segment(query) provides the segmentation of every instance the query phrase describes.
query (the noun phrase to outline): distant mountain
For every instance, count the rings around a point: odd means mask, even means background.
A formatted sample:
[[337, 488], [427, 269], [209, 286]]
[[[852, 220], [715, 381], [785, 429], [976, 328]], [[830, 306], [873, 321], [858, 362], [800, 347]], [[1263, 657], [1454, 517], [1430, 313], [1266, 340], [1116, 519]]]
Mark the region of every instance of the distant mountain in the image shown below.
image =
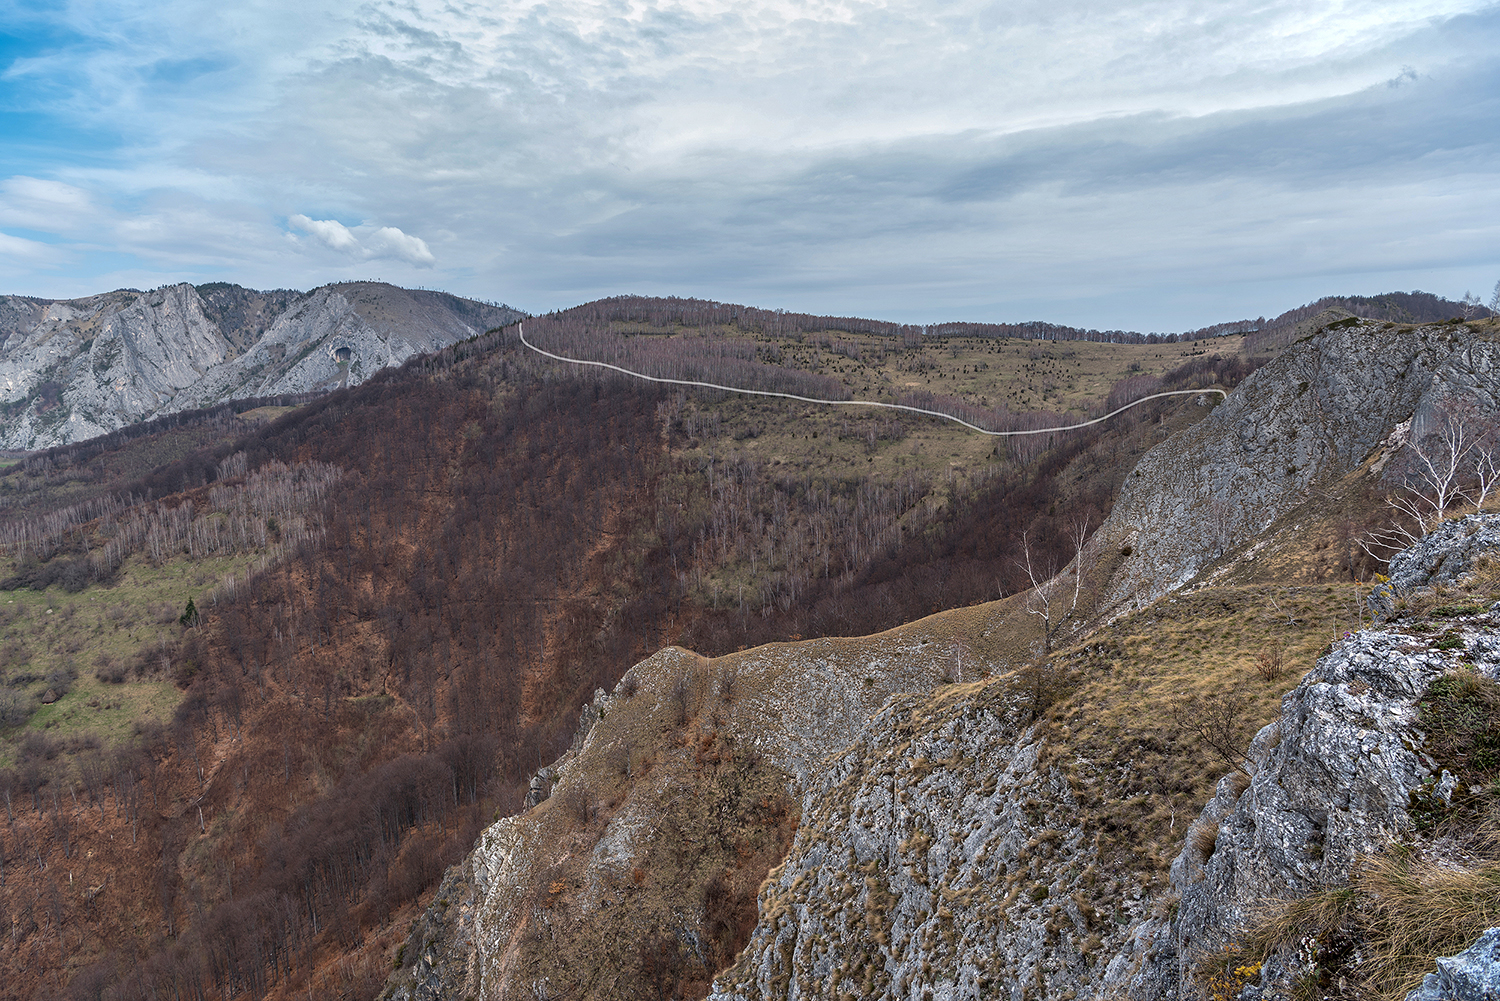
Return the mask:
[[237, 398], [315, 391], [360, 383], [379, 370], [520, 318], [521, 311], [432, 291], [403, 289], [382, 283], [358, 282], [326, 286], [305, 293], [292, 290], [257, 291], [226, 283], [169, 286], [150, 291], [122, 290], [69, 301], [18, 296], [0, 296], [0, 448], [32, 450], [87, 439], [140, 420]]

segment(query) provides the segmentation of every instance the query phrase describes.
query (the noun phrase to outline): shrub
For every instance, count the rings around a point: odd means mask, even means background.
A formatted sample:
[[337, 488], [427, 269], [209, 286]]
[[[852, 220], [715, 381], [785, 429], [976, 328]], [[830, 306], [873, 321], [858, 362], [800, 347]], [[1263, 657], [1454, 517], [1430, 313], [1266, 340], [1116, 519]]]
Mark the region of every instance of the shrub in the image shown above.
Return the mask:
[[573, 782], [561, 798], [560, 802], [568, 816], [583, 826], [587, 827], [595, 815], [595, 808], [593, 800], [587, 789], [582, 786], [581, 782]]
[[716, 680], [716, 688], [719, 699], [726, 704], [732, 703], [735, 697], [737, 685], [737, 672], [732, 666], [721, 671]]
[[1486, 929], [1500, 923], [1500, 864], [1490, 861], [1468, 866], [1426, 857], [1399, 844], [1381, 854], [1363, 857], [1354, 868], [1348, 885], [1329, 888], [1279, 905], [1265, 914], [1246, 939], [1246, 953], [1261, 960], [1281, 948], [1300, 942], [1311, 946], [1318, 969], [1350, 984], [1349, 995], [1401, 1001], [1434, 966], [1437, 957], [1461, 951]]
[[36, 709], [36, 698], [23, 691], [15, 688], [5, 687], [0, 689], [0, 725], [9, 726], [17, 726], [25, 723]]
[[1251, 734], [1245, 732], [1252, 723], [1253, 706], [1242, 694], [1231, 691], [1209, 698], [1196, 698], [1189, 701], [1186, 707], [1185, 717], [1193, 721], [1191, 728], [1205, 745], [1231, 769], [1242, 770]]
[[680, 727], [687, 723], [689, 716], [689, 677], [685, 674], [681, 674], [674, 680], [671, 690], [669, 700], [674, 725]]
[[1465, 671], [1449, 672], [1432, 683], [1419, 704], [1419, 726], [1428, 733], [1426, 750], [1443, 766], [1449, 768], [1466, 784], [1493, 780], [1500, 772], [1500, 684]]
[[110, 684], [120, 684], [125, 681], [127, 673], [125, 665], [117, 658], [105, 653], [101, 653], [95, 662], [95, 676], [97, 680]]
[[1480, 614], [1483, 610], [1478, 604], [1458, 604], [1456, 605], [1445, 605], [1434, 608], [1430, 614], [1436, 617], [1451, 617], [1475, 615]]
[[1285, 672], [1284, 652], [1280, 647], [1272, 647], [1261, 652], [1257, 656], [1255, 668], [1256, 672], [1263, 680], [1270, 682], [1279, 679]]
[[1074, 680], [1073, 672], [1047, 661], [1036, 661], [1019, 668], [1012, 677], [1011, 690], [1017, 696], [1026, 721], [1031, 722], [1038, 719], [1070, 691]]

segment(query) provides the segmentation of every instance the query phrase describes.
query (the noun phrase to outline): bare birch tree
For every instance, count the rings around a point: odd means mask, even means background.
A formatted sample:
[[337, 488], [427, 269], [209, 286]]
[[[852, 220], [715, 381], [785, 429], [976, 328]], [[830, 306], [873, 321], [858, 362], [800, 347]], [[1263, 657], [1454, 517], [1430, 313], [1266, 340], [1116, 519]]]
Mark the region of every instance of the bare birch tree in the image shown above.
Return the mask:
[[1017, 564], [1025, 571], [1031, 584], [1031, 590], [1025, 605], [1027, 613], [1041, 618], [1044, 628], [1043, 654], [1050, 654], [1054, 629], [1053, 616], [1053, 590], [1056, 583], [1053, 566], [1041, 571], [1035, 564], [1032, 557], [1028, 533], [1023, 532], [1023, 560]]
[[1397, 492], [1387, 497], [1386, 502], [1397, 518], [1390, 527], [1367, 534], [1360, 544], [1368, 552], [1406, 548], [1428, 535], [1443, 519], [1447, 510], [1464, 500], [1481, 507], [1496, 487], [1500, 445], [1490, 419], [1483, 417], [1471, 401], [1463, 400], [1446, 403], [1438, 412], [1435, 429], [1419, 437], [1414, 433], [1405, 445], [1409, 453], [1408, 472]]

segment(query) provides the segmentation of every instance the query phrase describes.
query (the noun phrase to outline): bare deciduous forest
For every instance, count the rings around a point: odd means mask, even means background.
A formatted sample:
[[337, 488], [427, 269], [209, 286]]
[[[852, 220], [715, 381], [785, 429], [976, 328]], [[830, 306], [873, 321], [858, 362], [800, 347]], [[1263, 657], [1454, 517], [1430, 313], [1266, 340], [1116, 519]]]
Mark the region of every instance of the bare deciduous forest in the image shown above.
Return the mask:
[[[131, 739], [113, 744], [28, 731], [0, 780], [7, 816], [0, 838], [0, 926], [10, 929], [0, 968], [21, 996], [90, 998], [375, 996], [417, 901], [495, 816], [521, 808], [528, 776], [568, 745], [580, 704], [667, 642], [712, 655], [772, 640], [872, 633], [940, 609], [983, 601], [1029, 586], [1019, 552], [1024, 533], [1035, 559], [1065, 564], [1078, 523], [1097, 526], [1170, 403], [1147, 404], [1107, 426], [1011, 441], [942, 505], [927, 503], [937, 485], [924, 475], [833, 474], [744, 459], [686, 458], [685, 447], [711, 431], [709, 409], [621, 377], [555, 370], [519, 350], [513, 332], [494, 332], [311, 402], [257, 429], [220, 426], [175, 447], [179, 457], [145, 473], [127, 454], [193, 422], [26, 460], [33, 493], [11, 499], [4, 536], [20, 570], [7, 587], [29, 587], [68, 567], [102, 590], [125, 559], [166, 560], [275, 544], [260, 573], [218, 585], [174, 626], [173, 639], [134, 664], [134, 676], [171, 680], [182, 694], [170, 718], [138, 720]], [[681, 300], [598, 303], [536, 324], [537, 336], [580, 351], [612, 343], [592, 324], [679, 319], [756, 324], [778, 333], [845, 329], [820, 319]], [[657, 363], [831, 392], [823, 377], [776, 367], [765, 351], [706, 339], [704, 353]], [[1239, 381], [1252, 364], [1210, 355], [1164, 375], [1132, 378], [1099, 407], [1166, 388]], [[902, 421], [829, 418], [821, 426], [850, 451], [906, 435]], [[64, 490], [57, 470], [87, 464], [98, 472]], [[715, 588], [729, 566], [752, 584], [732, 594]], [[901, 344], [911, 331], [862, 329]]]

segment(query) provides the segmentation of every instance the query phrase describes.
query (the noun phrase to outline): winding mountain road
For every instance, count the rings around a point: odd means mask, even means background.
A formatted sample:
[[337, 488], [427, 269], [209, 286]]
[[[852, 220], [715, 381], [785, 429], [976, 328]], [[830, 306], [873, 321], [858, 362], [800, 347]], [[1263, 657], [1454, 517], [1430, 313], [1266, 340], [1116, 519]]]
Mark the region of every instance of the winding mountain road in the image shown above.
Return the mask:
[[1100, 417], [1070, 425], [1034, 429], [1003, 431], [988, 430], [943, 412], [899, 404], [876, 401], [819, 399], [781, 392], [749, 389], [700, 381], [651, 376], [606, 362], [571, 358], [556, 354], [536, 346], [525, 339], [523, 323], [517, 323], [521, 344], [532, 351], [553, 360], [574, 365], [599, 367], [655, 383], [704, 388], [749, 395], [781, 398], [820, 405], [873, 407], [905, 411], [948, 420], [980, 434], [1001, 437], [1054, 433], [1079, 429], [1103, 422], [1142, 403], [1165, 397], [1215, 393], [1227, 399], [1227, 392], [1218, 388], [1209, 388], [1161, 392], [1143, 397]]

